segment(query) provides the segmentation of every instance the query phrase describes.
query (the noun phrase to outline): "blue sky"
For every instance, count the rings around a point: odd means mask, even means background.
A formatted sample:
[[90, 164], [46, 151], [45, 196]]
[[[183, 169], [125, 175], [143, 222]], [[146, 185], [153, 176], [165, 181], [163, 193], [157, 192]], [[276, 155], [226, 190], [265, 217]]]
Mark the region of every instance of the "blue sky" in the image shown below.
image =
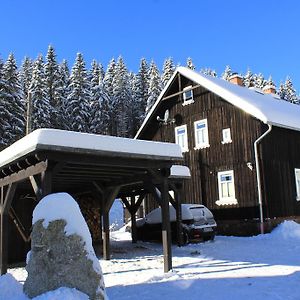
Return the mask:
[[123, 0], [116, 1], [84, 0], [1, 0], [0, 33], [0, 56], [5, 59], [10, 52], [14, 53], [19, 63], [25, 55], [35, 58], [40, 53], [45, 54], [50, 43], [55, 47], [59, 60], [66, 57], [71, 67], [78, 51], [82, 52], [88, 65], [94, 57], [105, 66], [112, 57], [123, 56], [130, 70], [137, 71], [141, 56], [154, 61], [161, 67], [164, 59], [170, 56], [176, 61], [184, 65], [187, 57], [191, 56], [197, 69], [208, 67], [216, 70], [220, 76], [227, 64], [236, 72], [246, 72], [248, 66], [254, 73], [262, 72], [267, 78], [271, 73], [277, 84], [290, 75], [298, 92], [300, 92], [300, 23], [300, 1], [263, 1], [253, 0], [249, 1], [235, 0], [224, 1], [220, 0], [186, 0]]

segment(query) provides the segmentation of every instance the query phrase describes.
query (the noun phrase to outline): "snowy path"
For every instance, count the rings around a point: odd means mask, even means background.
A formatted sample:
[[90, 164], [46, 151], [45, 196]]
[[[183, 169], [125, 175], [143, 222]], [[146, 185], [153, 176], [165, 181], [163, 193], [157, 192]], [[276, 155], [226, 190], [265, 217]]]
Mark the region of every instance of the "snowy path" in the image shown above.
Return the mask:
[[[185, 299], [190, 300], [194, 299], [217, 300], [223, 299], [238, 300], [272, 300], [300, 300], [300, 225], [288, 221], [271, 234], [267, 235], [247, 238], [229, 237], [223, 237], [217, 236], [215, 242], [190, 245], [180, 248], [173, 246], [173, 271], [166, 274], [163, 273], [163, 261], [161, 245], [152, 243], [139, 243], [132, 246], [129, 234], [121, 231], [113, 233], [112, 250], [112, 261], [101, 261], [108, 296], [111, 300], [134, 299]], [[21, 283], [26, 277], [26, 272], [22, 268], [9, 270]]]

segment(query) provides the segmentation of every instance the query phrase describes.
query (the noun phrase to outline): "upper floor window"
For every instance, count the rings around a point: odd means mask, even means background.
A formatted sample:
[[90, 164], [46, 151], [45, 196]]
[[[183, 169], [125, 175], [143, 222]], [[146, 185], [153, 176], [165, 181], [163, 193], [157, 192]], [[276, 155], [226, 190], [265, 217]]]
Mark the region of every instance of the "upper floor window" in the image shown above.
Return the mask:
[[231, 136], [231, 132], [230, 128], [225, 128], [227, 129], [223, 129], [222, 132], [222, 144], [231, 143], [232, 141]]
[[219, 196], [219, 200], [215, 202], [218, 205], [232, 205], [237, 204], [237, 200], [235, 197], [234, 175], [234, 174], [233, 170], [229, 170], [227, 171], [218, 172], [218, 182]]
[[194, 122], [195, 138], [195, 148], [202, 148], [209, 147], [208, 129], [207, 120], [208, 119], [205, 119], [201, 120]]
[[300, 201], [300, 169], [295, 168], [295, 175], [296, 191], [296, 200], [299, 201]]
[[182, 126], [175, 127], [175, 141], [181, 148], [183, 152], [189, 151], [188, 150], [188, 144], [187, 131], [187, 127], [186, 125], [182, 125]]
[[185, 87], [183, 90], [183, 105], [185, 105], [190, 104], [194, 102], [193, 96], [193, 92], [191, 84], [190, 86]]

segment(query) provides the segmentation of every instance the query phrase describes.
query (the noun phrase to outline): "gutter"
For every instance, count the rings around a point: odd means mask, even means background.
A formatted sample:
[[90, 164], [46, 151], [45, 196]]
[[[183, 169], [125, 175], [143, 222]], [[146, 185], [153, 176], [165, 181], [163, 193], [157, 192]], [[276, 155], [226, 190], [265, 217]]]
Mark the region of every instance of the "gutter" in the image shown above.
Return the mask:
[[272, 125], [270, 124], [268, 124], [268, 130], [261, 135], [254, 143], [255, 165], [256, 163], [256, 173], [258, 189], [258, 198], [259, 208], [260, 218], [259, 216], [260, 222], [260, 230], [261, 234], [264, 234], [264, 228], [263, 224], [264, 218], [263, 213], [262, 196], [261, 177], [260, 167], [259, 162], [258, 149], [258, 145], [262, 140], [264, 137], [270, 133], [272, 129]]

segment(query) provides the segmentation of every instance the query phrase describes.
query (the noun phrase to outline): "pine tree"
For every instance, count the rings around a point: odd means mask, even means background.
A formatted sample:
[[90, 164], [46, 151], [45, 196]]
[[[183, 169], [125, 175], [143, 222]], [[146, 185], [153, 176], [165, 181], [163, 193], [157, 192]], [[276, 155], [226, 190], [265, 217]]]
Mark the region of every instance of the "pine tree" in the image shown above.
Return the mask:
[[290, 77], [287, 77], [285, 83], [285, 96], [286, 94], [285, 100], [286, 100], [292, 103], [299, 104], [299, 100], [296, 94], [296, 90], [294, 88], [292, 81]]
[[233, 73], [230, 66], [228, 64], [225, 69], [223, 74], [222, 75], [222, 79], [227, 80], [225, 81], [229, 81], [229, 79], [233, 74]]
[[8, 144], [9, 142], [7, 135], [6, 137], [6, 132], [10, 130], [10, 121], [12, 117], [9, 108], [8, 96], [6, 90], [6, 83], [3, 77], [3, 64], [1, 59], [0, 68], [0, 150], [4, 149]]
[[90, 130], [92, 133], [101, 134], [103, 129], [102, 118], [102, 108], [103, 90], [102, 75], [100, 67], [98, 63], [94, 60], [92, 63], [91, 76], [91, 123]]
[[158, 98], [162, 89], [162, 85], [160, 76], [159, 71], [154, 61], [152, 61], [150, 66], [149, 75], [149, 83], [148, 96], [146, 110], [146, 112], [147, 114], [155, 102]]
[[13, 54], [10, 54], [7, 60], [3, 66], [3, 70], [4, 90], [6, 99], [5, 102], [9, 105], [8, 108], [10, 114], [10, 118], [8, 120], [10, 128], [6, 130], [4, 138], [9, 145], [19, 139], [23, 136], [25, 131], [24, 106], [22, 91], [18, 76], [17, 64]]
[[39, 55], [37, 59], [34, 63], [32, 76], [32, 80], [29, 89], [29, 93], [31, 94], [32, 110], [32, 116], [31, 120], [32, 130], [39, 128], [49, 128], [51, 125], [50, 115], [51, 109], [49, 99], [47, 92], [47, 86], [45, 80], [44, 67], [44, 63], [43, 56]]
[[144, 58], [140, 60], [140, 65], [138, 73], [134, 77], [132, 81], [133, 97], [135, 100], [134, 106], [134, 110], [133, 114], [135, 119], [136, 119], [136, 123], [133, 124], [133, 128], [134, 132], [136, 132], [142, 123], [145, 117], [145, 114], [148, 97], [149, 83], [149, 68], [147, 63], [145, 59]]
[[119, 57], [117, 62], [116, 67], [115, 75], [113, 81], [113, 92], [114, 100], [112, 108], [114, 112], [116, 112], [115, 118], [113, 120], [113, 127], [116, 131], [112, 135], [123, 136], [123, 137], [127, 136], [129, 128], [128, 129], [129, 123], [127, 111], [130, 103], [131, 93], [129, 83], [128, 71], [126, 67], [122, 57]]
[[195, 67], [193, 63], [191, 58], [189, 56], [187, 59], [187, 63], [186, 64], [189, 69], [194, 70], [195, 70]]
[[103, 66], [100, 62], [98, 66], [99, 66], [99, 77], [100, 83], [102, 83], [104, 79], [105, 73]]
[[61, 126], [58, 114], [61, 106], [62, 105], [59, 90], [59, 76], [60, 78], [59, 70], [59, 66], [56, 60], [56, 56], [55, 51], [52, 45], [49, 45], [46, 57], [46, 60], [44, 68], [46, 88], [46, 92], [49, 99], [51, 110], [50, 114], [51, 124], [53, 128], [58, 128]]
[[287, 100], [286, 89], [285, 90], [285, 85], [281, 82], [279, 86], [279, 88], [277, 92], [279, 96], [282, 100]]
[[254, 80], [252, 72], [251, 73], [250, 69], [248, 69], [246, 74], [243, 79], [243, 82], [244, 86], [250, 88], [248, 87], [253, 87], [254, 85]]
[[163, 65], [162, 82], [162, 83], [164, 87], [172, 76], [174, 72], [175, 69], [173, 61], [171, 57], [169, 57], [169, 58], [165, 60]]
[[103, 101], [102, 106], [103, 118], [106, 118], [107, 129], [103, 128], [103, 132], [105, 132], [106, 131], [108, 135], [114, 135], [116, 134], [116, 130], [114, 125], [115, 115], [116, 114], [114, 110], [113, 109], [114, 98], [113, 89], [113, 83], [116, 71], [116, 63], [114, 58], [112, 58], [109, 63], [103, 80]]
[[25, 57], [22, 64], [18, 74], [20, 84], [22, 88], [23, 94], [23, 102], [26, 104], [28, 100], [28, 95], [30, 84], [32, 79], [33, 63], [31, 59], [27, 57]]
[[68, 64], [66, 60], [63, 60], [59, 67], [58, 73], [59, 77], [57, 80], [57, 97], [59, 100], [59, 107], [58, 105], [56, 109], [57, 115], [57, 124], [56, 128], [61, 129], [70, 130], [71, 128], [69, 121], [68, 113], [67, 109], [68, 105], [68, 98], [70, 90], [69, 91], [70, 79], [70, 74]]
[[85, 132], [89, 132], [90, 118], [90, 102], [91, 98], [90, 87], [90, 83], [88, 80], [88, 76], [83, 57], [81, 53], [78, 53], [74, 64], [72, 68], [70, 79], [70, 86], [69, 84], [70, 93], [68, 97], [67, 106], [68, 115], [70, 119], [70, 129], [74, 131]]
[[131, 71], [128, 75], [128, 79], [130, 96], [128, 100], [127, 114], [128, 118], [128, 128], [127, 137], [131, 137], [130, 138], [134, 137], [134, 136], [137, 131], [139, 127], [139, 115], [137, 99], [135, 97], [135, 89], [136, 79], [137, 75], [136, 75], [132, 72]]
[[201, 69], [200, 72], [201, 73], [209, 76], [216, 77], [217, 77], [217, 75], [216, 71], [209, 68], [203, 68], [205, 69]]
[[265, 80], [263, 75], [260, 72], [259, 74], [254, 76], [254, 81], [253, 83], [255, 88], [263, 89], [263, 88], [266, 84], [266, 80]]

